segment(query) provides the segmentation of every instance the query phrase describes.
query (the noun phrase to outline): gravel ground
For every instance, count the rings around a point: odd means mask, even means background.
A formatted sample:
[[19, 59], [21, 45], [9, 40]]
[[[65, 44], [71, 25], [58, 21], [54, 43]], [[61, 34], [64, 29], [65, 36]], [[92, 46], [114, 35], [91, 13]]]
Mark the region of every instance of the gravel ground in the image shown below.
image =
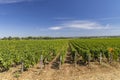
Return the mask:
[[105, 64], [100, 65], [93, 63], [95, 64], [91, 64], [90, 67], [86, 66], [80, 66], [74, 67], [74, 66], [70, 64], [65, 64], [61, 66], [63, 67], [59, 70], [53, 69], [48, 69], [40, 70], [37, 65], [33, 68], [31, 68], [27, 71], [23, 72], [22, 74], [18, 72], [19, 73], [15, 72], [20, 70], [20, 66], [14, 67], [16, 68], [11, 68], [9, 71], [3, 72], [0, 73], [0, 80], [120, 80], [120, 68], [119, 64], [111, 64], [113, 65]]

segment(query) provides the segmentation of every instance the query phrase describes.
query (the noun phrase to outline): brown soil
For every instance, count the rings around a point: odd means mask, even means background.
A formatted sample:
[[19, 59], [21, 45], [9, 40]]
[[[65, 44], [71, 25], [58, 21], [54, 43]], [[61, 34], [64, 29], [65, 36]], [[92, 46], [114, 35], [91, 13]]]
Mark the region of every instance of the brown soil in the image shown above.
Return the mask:
[[68, 63], [63, 64], [61, 69], [60, 70], [58, 69], [50, 69], [48, 68], [41, 70], [40, 71], [39, 64], [35, 66], [34, 67], [29, 69], [29, 70], [22, 73], [19, 73], [20, 67], [21, 66], [14, 67], [9, 70], [10, 71], [2, 72], [0, 74], [0, 80], [120, 80], [120, 65], [117, 63], [112, 63], [111, 65], [109, 64], [104, 63], [100, 65], [99, 64], [94, 62], [95, 63], [90, 63], [92, 64], [88, 67], [89, 66], [78, 66], [78, 64], [75, 68], [73, 64], [66, 64]]

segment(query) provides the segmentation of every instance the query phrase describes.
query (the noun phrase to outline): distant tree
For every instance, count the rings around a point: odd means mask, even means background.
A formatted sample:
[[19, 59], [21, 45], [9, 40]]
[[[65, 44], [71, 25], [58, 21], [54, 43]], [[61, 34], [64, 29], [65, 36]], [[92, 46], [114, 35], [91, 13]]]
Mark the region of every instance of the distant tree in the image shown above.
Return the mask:
[[20, 37], [13, 37], [12, 40], [20, 40]]
[[9, 35], [8, 40], [12, 40], [12, 37], [10, 36]]
[[7, 37], [3, 37], [2, 40], [7, 40], [8, 38]]

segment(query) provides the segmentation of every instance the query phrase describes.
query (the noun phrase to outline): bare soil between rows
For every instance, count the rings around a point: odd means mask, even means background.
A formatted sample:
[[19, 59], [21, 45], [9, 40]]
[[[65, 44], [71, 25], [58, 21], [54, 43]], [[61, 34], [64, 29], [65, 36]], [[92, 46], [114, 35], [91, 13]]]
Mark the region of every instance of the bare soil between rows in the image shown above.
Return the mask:
[[74, 64], [70, 64], [66, 63], [62, 65], [61, 69], [57, 69], [47, 68], [41, 70], [39, 67], [39, 64], [38, 64], [31, 68], [29, 68], [29, 70], [22, 73], [19, 73], [20, 67], [22, 66], [13, 67], [9, 70], [4, 72], [0, 72], [0, 80], [120, 80], [120, 64], [118, 63], [112, 63], [110, 64], [106, 63], [102, 63], [100, 66], [99, 63], [95, 62], [92, 62], [90, 66], [86, 66], [82, 65], [81, 66], [77, 65], [78, 66], [74, 67]]

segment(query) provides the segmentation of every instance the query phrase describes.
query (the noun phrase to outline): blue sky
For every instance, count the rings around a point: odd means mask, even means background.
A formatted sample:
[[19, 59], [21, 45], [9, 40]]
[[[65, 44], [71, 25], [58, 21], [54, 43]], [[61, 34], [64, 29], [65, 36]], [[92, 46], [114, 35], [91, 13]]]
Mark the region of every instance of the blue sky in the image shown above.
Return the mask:
[[120, 35], [120, 0], [0, 0], [0, 37], [9, 36], [18, 36], [22, 37], [27, 36], [50, 36], [54, 37], [65, 36], [71, 37], [69, 36], [96, 36], [115, 35]]

